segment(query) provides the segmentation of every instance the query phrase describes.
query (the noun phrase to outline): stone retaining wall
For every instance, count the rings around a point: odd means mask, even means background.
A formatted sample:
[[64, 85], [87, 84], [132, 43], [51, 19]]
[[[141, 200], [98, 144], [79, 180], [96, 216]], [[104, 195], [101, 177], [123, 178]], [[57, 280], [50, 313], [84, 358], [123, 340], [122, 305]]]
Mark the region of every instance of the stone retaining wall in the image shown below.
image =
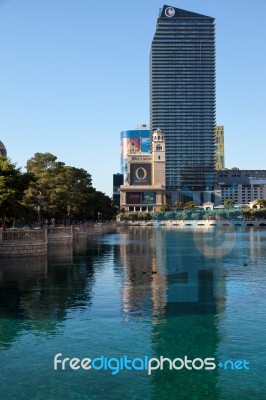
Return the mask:
[[72, 245], [73, 241], [73, 231], [72, 226], [68, 226], [70, 227], [48, 227], [47, 231], [47, 235], [48, 247], [53, 246], [68, 245]]
[[0, 257], [21, 257], [47, 255], [48, 247], [51, 254], [62, 251], [65, 246], [71, 248], [73, 253], [73, 239], [78, 239], [86, 241], [87, 237], [91, 237], [101, 235], [106, 232], [114, 230], [116, 226], [116, 223], [98, 223], [96, 224], [83, 224], [65, 227], [56, 227], [50, 226], [46, 229], [16, 230], [0, 231]]
[[47, 243], [45, 242], [40, 243], [12, 242], [8, 242], [10, 243], [5, 243], [2, 245], [0, 245], [0, 257], [22, 257], [31, 256], [46, 255], [47, 253]]

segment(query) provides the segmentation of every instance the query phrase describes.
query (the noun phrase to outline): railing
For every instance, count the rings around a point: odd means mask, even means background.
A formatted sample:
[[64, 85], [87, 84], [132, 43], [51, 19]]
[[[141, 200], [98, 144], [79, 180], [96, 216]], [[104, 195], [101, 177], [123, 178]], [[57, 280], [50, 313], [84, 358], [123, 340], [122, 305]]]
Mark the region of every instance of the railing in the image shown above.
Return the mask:
[[7, 242], [14, 242], [20, 241], [18, 242], [25, 241], [37, 241], [46, 242], [47, 240], [46, 230], [40, 230], [29, 230], [9, 231], [4, 231], [0, 232], [0, 243]]
[[54, 235], [63, 236], [72, 236], [72, 226], [66, 227], [55, 227], [49, 226], [47, 229], [48, 236]]
[[86, 232], [86, 226], [85, 224], [81, 224], [79, 225], [73, 225], [73, 231], [76, 232]]
[[80, 235], [88, 234], [89, 235], [94, 234], [98, 234], [106, 231], [115, 226], [115, 223], [100, 223], [88, 224], [73, 225], [66, 227], [56, 227], [50, 226], [44, 229], [17, 230], [0, 231], [0, 243], [16, 242], [27, 241], [29, 242], [36, 241], [46, 242], [54, 238], [56, 240], [60, 238], [72, 238], [73, 234]]

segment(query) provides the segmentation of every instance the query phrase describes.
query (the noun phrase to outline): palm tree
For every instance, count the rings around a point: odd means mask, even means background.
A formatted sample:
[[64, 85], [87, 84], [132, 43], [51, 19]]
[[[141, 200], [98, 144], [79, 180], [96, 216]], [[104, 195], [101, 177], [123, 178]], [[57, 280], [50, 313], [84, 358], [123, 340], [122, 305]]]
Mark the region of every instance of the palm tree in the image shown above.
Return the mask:
[[257, 199], [255, 204], [256, 208], [262, 209], [266, 208], [266, 200], [261, 198], [259, 199]]
[[178, 209], [182, 209], [184, 206], [182, 202], [178, 201], [177, 200], [174, 204], [175, 208]]

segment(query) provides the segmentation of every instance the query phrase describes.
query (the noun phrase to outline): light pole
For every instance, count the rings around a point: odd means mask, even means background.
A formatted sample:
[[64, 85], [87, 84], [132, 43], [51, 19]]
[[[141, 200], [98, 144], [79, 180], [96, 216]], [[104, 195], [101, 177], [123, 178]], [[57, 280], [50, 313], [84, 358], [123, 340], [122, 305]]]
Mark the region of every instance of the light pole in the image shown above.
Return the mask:
[[71, 206], [69, 205], [67, 206], [68, 220], [68, 224], [70, 227], [70, 216]]
[[42, 228], [43, 226], [44, 212], [46, 211], [45, 207], [45, 203], [42, 197], [42, 193], [40, 192], [39, 191], [38, 202], [38, 223]]

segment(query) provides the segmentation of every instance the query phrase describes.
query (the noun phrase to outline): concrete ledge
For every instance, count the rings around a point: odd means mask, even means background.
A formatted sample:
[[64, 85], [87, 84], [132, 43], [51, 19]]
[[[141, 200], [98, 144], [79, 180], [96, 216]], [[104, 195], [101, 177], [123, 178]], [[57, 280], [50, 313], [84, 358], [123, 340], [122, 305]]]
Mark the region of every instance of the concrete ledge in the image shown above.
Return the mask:
[[152, 220], [150, 221], [142, 221], [128, 222], [123, 225], [128, 226], [151, 227], [156, 227], [165, 226], [170, 227], [195, 228], [199, 228], [208, 227], [212, 228], [217, 227], [225, 227], [227, 226], [236, 227], [240, 226], [245, 227], [266, 227], [266, 220], [244, 220], [201, 220]]

